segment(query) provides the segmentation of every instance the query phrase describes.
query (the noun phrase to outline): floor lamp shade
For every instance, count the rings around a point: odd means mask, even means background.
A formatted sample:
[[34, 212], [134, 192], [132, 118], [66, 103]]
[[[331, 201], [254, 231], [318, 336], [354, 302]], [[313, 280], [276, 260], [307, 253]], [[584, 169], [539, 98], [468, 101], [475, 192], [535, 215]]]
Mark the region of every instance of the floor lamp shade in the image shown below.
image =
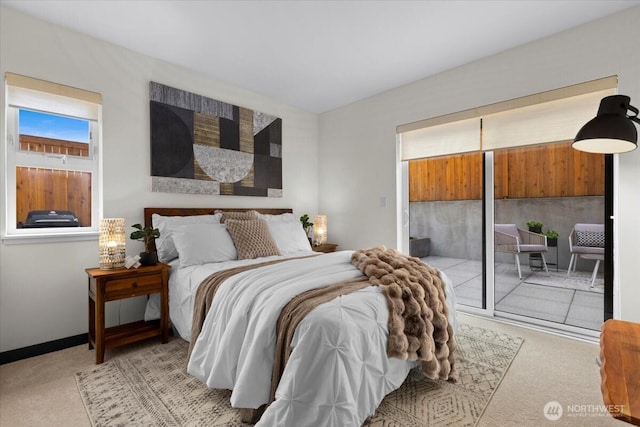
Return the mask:
[[[587, 152], [608, 154], [629, 152], [637, 148], [637, 131], [633, 122], [640, 123], [637, 117], [639, 110], [630, 105], [630, 97], [622, 95], [615, 95], [602, 98], [597, 116], [585, 124], [579, 131], [574, 140], [572, 147], [578, 150]], [[629, 110], [635, 115], [627, 115]]]
[[126, 249], [125, 218], [104, 218], [100, 220], [99, 229], [99, 268], [105, 270], [119, 268], [124, 266]]
[[314, 217], [313, 240], [314, 245], [318, 246], [327, 243], [327, 219], [326, 215], [316, 215]]

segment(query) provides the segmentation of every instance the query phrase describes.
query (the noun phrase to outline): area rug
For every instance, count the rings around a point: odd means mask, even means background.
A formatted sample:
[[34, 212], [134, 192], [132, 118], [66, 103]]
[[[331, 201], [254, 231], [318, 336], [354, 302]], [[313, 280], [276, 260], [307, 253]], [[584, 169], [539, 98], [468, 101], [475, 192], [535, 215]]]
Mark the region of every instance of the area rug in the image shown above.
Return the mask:
[[[76, 375], [77, 385], [93, 426], [244, 426], [236, 409], [229, 407], [230, 391], [208, 389], [196, 379], [185, 373], [187, 342], [175, 338], [170, 343], [153, 347], [125, 357], [118, 358]], [[381, 427], [474, 426], [488, 403], [522, 344], [522, 339], [486, 329], [461, 324], [457, 335], [458, 345], [458, 368], [461, 376], [457, 383], [427, 380], [416, 370], [412, 371], [401, 388], [387, 396], [374, 415], [364, 422], [364, 426]]]
[[601, 275], [596, 277], [593, 288], [591, 286], [592, 272], [574, 271], [568, 277], [566, 271], [549, 271], [549, 276], [544, 272], [539, 271], [525, 278], [524, 283], [536, 284], [554, 287], [579, 290], [587, 292], [604, 293], [604, 280]]

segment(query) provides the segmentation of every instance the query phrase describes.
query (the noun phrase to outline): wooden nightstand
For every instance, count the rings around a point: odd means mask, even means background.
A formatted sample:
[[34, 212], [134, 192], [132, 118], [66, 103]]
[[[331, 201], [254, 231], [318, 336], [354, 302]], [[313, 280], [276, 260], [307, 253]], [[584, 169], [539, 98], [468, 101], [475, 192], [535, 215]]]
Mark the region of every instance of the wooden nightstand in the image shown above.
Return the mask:
[[[96, 348], [96, 365], [104, 362], [104, 354], [106, 349], [123, 345], [151, 337], [160, 336], [163, 344], [168, 342], [168, 271], [171, 267], [165, 264], [159, 263], [156, 265], [130, 269], [101, 270], [97, 268], [89, 268], [85, 270], [88, 275], [89, 335], [89, 349]], [[152, 294], [161, 293], [161, 319], [149, 322], [143, 320], [109, 328], [105, 328], [105, 302]]]
[[312, 245], [312, 247], [313, 251], [327, 253], [334, 252], [337, 250], [338, 244], [326, 243], [321, 245], [315, 246], [317, 245]]

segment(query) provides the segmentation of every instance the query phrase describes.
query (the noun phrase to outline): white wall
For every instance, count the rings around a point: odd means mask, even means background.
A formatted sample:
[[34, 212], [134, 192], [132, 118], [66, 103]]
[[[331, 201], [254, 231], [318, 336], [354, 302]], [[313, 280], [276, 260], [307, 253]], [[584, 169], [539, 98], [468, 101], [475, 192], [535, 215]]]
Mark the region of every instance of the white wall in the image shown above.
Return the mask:
[[[318, 197], [317, 172], [318, 117], [257, 94], [158, 60], [43, 22], [3, 6], [0, 10], [0, 70], [3, 76], [8, 71], [101, 93], [103, 97], [103, 111], [104, 217], [125, 217], [127, 225], [143, 221], [143, 207], [150, 206], [229, 207], [292, 207], [295, 214], [316, 214]], [[234, 104], [281, 117], [283, 121], [283, 198], [271, 198], [224, 196], [202, 196], [155, 193], [150, 192], [149, 84], [151, 80]], [[85, 242], [35, 244], [0, 244], [0, 352], [76, 335], [87, 332], [87, 277], [83, 269], [98, 265], [97, 240]], [[108, 323], [124, 322], [141, 317], [143, 300], [109, 304], [107, 318]], [[2, 105], [0, 115], [2, 165], [4, 161], [6, 141], [5, 133], [4, 88], [2, 84]], [[142, 244], [128, 240], [127, 255], [134, 255], [142, 250]], [[3, 165], [0, 184], [3, 213], [5, 201]]]
[[[636, 42], [640, 39], [640, 6], [575, 29], [490, 57], [457, 68], [320, 115], [319, 209], [329, 218], [329, 240], [347, 248], [365, 247], [380, 244], [396, 248], [396, 144], [395, 127], [401, 124], [497, 102], [611, 75], [619, 75], [619, 93], [629, 95], [634, 105], [640, 106], [640, 53]], [[640, 322], [640, 267], [637, 261], [640, 235], [637, 218], [640, 207], [640, 150], [619, 156], [619, 173], [616, 191], [619, 200], [616, 227], [617, 252], [615, 281], [621, 291], [615, 297], [622, 305], [615, 317]], [[381, 207], [381, 197], [386, 198], [386, 207]]]
[[[395, 129], [397, 125], [614, 74], [620, 75], [619, 92], [631, 96], [634, 105], [640, 105], [640, 57], [636, 45], [640, 35], [640, 7], [625, 11], [621, 14], [404, 86], [320, 116], [320, 145], [318, 141], [318, 117], [279, 103], [265, 97], [202, 75], [40, 21], [5, 7], [0, 7], [0, 73], [13, 72], [98, 92], [104, 96], [104, 216], [124, 216], [128, 224], [142, 221], [143, 206], [291, 207], [299, 214], [326, 213], [329, 217], [329, 240], [340, 244], [341, 249], [364, 247], [379, 244], [396, 247], [396, 174]], [[280, 199], [225, 196], [196, 196], [150, 192], [149, 159], [148, 84], [150, 80], [283, 117], [284, 197]], [[86, 268], [97, 265], [97, 241], [86, 242], [14, 245], [0, 244], [0, 352], [87, 332]], [[616, 282], [620, 284], [621, 310], [617, 315], [627, 320], [640, 321], [640, 268], [637, 262], [640, 233], [635, 216], [640, 212], [640, 150], [619, 156], [617, 258]], [[117, 304], [108, 310], [108, 320], [125, 322], [140, 315], [140, 303]], [[4, 166], [4, 92], [0, 116], [1, 161]], [[130, 242], [126, 251], [132, 255], [142, 250], [138, 243]], [[4, 205], [4, 174], [0, 174], [0, 199]]]

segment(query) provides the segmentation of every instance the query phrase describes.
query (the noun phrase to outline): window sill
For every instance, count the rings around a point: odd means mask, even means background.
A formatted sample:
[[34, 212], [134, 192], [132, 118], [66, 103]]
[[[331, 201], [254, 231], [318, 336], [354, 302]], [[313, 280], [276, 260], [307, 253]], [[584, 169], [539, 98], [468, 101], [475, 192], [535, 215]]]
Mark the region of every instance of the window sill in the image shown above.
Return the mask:
[[73, 232], [38, 234], [24, 234], [2, 235], [2, 244], [29, 244], [50, 243], [69, 242], [98, 240], [98, 231], [94, 230], [89, 230], [87, 231], [79, 231]]

